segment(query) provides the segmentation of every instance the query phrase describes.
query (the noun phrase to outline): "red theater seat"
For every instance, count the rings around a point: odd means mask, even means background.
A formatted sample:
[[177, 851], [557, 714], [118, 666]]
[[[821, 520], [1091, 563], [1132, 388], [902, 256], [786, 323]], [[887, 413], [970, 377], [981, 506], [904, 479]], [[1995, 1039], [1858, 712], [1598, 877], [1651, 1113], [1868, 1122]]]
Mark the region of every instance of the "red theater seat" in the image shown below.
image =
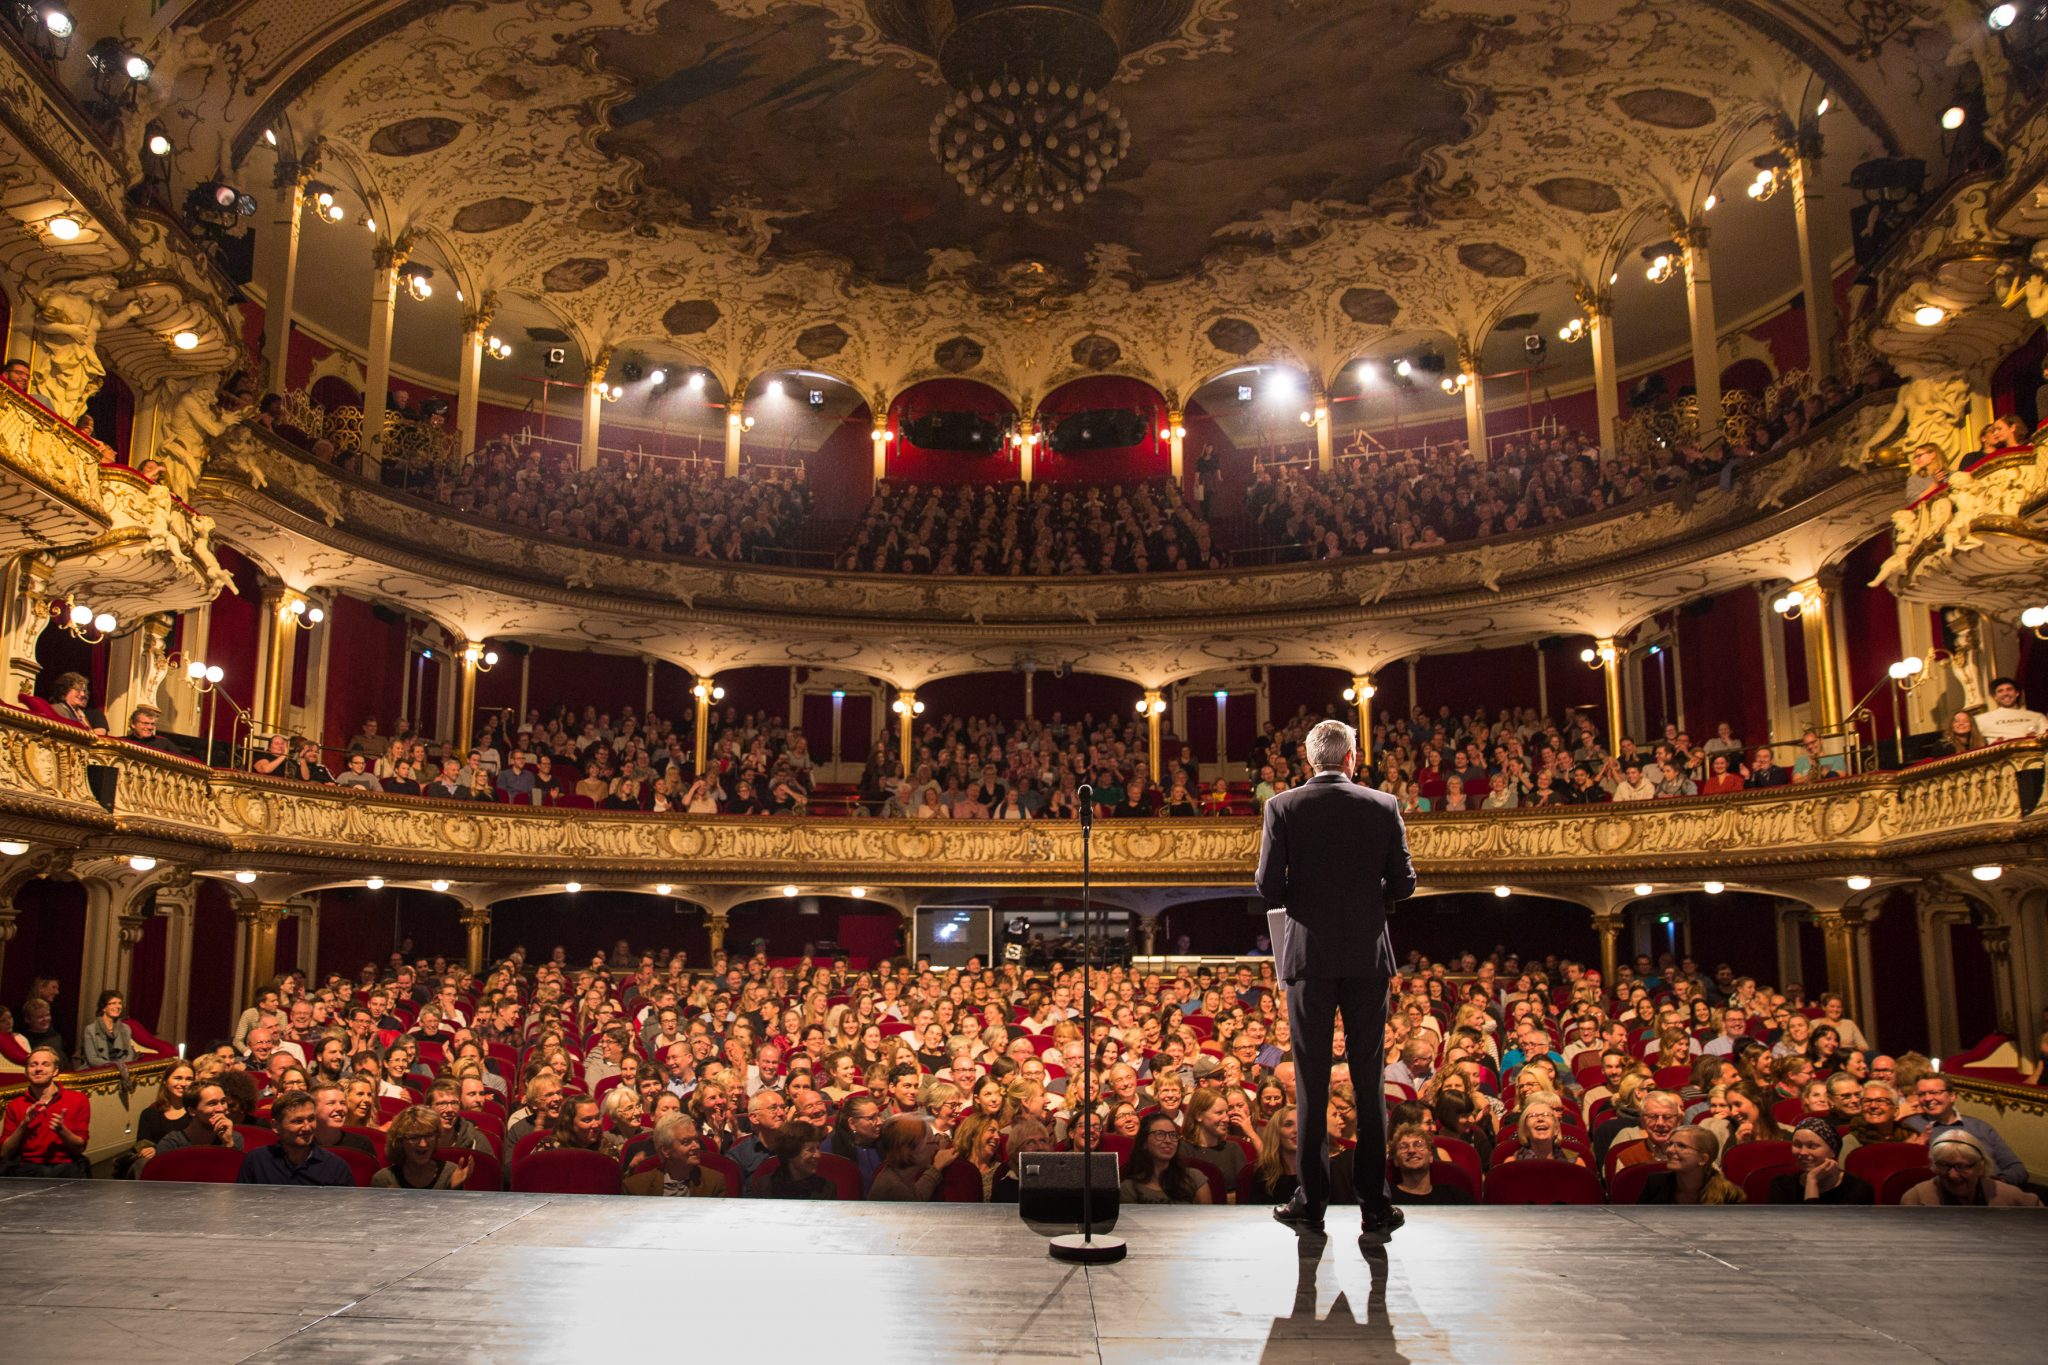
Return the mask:
[[1878, 1205], [1897, 1206], [1908, 1191], [1934, 1178], [1931, 1168], [1924, 1167], [1895, 1169], [1886, 1174], [1878, 1188]]
[[503, 1173], [501, 1164], [495, 1155], [466, 1148], [439, 1148], [435, 1154], [437, 1160], [458, 1162], [467, 1158], [470, 1164], [470, 1171], [462, 1188], [469, 1190], [498, 1191], [503, 1188]]
[[184, 1147], [158, 1153], [144, 1164], [138, 1178], [146, 1181], [234, 1184], [244, 1159], [244, 1152], [219, 1147]]
[[1528, 1160], [1493, 1169], [1485, 1180], [1482, 1202], [1493, 1205], [1601, 1205], [1604, 1201], [1604, 1195], [1598, 1178], [1590, 1170], [1561, 1162]]
[[1723, 1175], [1732, 1183], [1745, 1188], [1751, 1173], [1763, 1166], [1780, 1166], [1792, 1161], [1792, 1149], [1789, 1141], [1759, 1141], [1740, 1144], [1729, 1148], [1722, 1154], [1721, 1167]]
[[601, 1153], [574, 1149], [553, 1149], [530, 1154], [516, 1163], [511, 1173], [511, 1188], [518, 1193], [617, 1195], [622, 1192], [622, 1171], [617, 1161]]
[[1666, 1169], [1661, 1163], [1644, 1162], [1622, 1167], [1616, 1170], [1609, 1185], [1609, 1201], [1615, 1205], [1633, 1205], [1637, 1203], [1644, 1187], [1652, 1176]]
[[327, 1149], [331, 1154], [341, 1159], [349, 1166], [356, 1186], [360, 1188], [368, 1188], [382, 1164], [377, 1158], [354, 1148], [336, 1147]]
[[1765, 1165], [1751, 1170], [1741, 1183], [1748, 1204], [1770, 1204], [1769, 1191], [1770, 1185], [1777, 1177], [1788, 1174], [1799, 1175], [1803, 1169], [1795, 1162], [1787, 1161]]
[[1928, 1167], [1928, 1148], [1923, 1144], [1902, 1142], [1862, 1145], [1850, 1152], [1844, 1162], [1845, 1171], [1880, 1189], [1891, 1173], [1901, 1170], [1909, 1170]]

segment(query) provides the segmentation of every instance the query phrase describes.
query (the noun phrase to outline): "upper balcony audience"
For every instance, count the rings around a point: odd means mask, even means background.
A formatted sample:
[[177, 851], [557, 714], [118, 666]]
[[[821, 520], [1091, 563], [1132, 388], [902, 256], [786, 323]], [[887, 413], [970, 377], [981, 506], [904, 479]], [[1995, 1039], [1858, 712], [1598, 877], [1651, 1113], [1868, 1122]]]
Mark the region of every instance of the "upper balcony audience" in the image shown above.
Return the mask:
[[1208, 525], [1189, 508], [1178, 484], [1156, 479], [1130, 487], [964, 484], [945, 486], [881, 483], [838, 560], [840, 569], [975, 577], [1106, 573], [1141, 573], [1224, 567], [1224, 557], [1212, 544]]

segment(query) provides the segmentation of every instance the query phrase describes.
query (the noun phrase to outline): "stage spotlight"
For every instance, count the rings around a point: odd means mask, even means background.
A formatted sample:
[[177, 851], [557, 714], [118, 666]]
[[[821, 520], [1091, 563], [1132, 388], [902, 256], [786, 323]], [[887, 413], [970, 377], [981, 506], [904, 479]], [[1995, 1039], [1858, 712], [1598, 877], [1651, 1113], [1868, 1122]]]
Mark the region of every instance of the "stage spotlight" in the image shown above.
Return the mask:
[[32, 8], [34, 26], [31, 31], [28, 16], [24, 16], [23, 25], [44, 57], [51, 62], [61, 62], [68, 53], [71, 40], [75, 32], [75, 20], [68, 10], [65, 0], [45, 0]]
[[1994, 31], [2002, 31], [2010, 27], [2018, 18], [2018, 6], [2011, 3], [2003, 3], [1994, 6], [1987, 15], [1987, 24]]
[[825, 403], [825, 392], [819, 389], [810, 389], [807, 396], [807, 405], [814, 410], [821, 410]]
[[1412, 376], [1413, 366], [1410, 360], [1404, 357], [1396, 360], [1393, 368], [1397, 377], [1406, 378]]
[[686, 389], [693, 393], [701, 392], [706, 386], [706, 374], [702, 371], [692, 371], [688, 377], [685, 384]]
[[159, 157], [167, 156], [172, 149], [172, 144], [164, 133], [157, 131], [149, 134], [146, 139], [146, 146], [150, 154]]
[[667, 370], [658, 367], [647, 376], [651, 384], [658, 387], [667, 384]]
[[784, 396], [785, 388], [784, 382], [777, 378], [769, 381], [765, 387], [766, 396], [779, 399]]

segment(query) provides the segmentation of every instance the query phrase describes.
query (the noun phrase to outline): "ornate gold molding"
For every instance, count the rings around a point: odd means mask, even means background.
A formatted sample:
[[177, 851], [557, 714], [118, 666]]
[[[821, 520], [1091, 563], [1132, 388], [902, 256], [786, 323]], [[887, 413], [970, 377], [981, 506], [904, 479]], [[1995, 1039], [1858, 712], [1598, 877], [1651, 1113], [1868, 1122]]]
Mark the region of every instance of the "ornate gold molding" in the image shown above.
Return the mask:
[[[349, 880], [377, 873], [500, 874], [515, 878], [689, 882], [706, 886], [818, 881], [902, 885], [1070, 886], [1078, 881], [1081, 835], [1074, 824], [682, 817], [569, 811], [398, 798], [213, 770], [27, 717], [0, 715], [0, 832], [65, 811], [79, 819], [82, 839], [105, 829], [107, 817], [83, 786], [87, 760], [118, 772], [113, 822], [203, 866], [271, 870]], [[2020, 812], [2016, 777], [2041, 765], [2048, 743], [2028, 740], [1891, 773], [1715, 798], [1423, 816], [1409, 822], [1416, 865], [1435, 887], [1512, 883], [1570, 888], [1590, 881], [1724, 879], [1756, 882], [1949, 866], [1969, 857], [2012, 858], [2048, 835], [2048, 811]], [[1249, 886], [1258, 851], [1259, 823], [1254, 818], [1105, 822], [1097, 828], [1093, 865], [1102, 885]]]

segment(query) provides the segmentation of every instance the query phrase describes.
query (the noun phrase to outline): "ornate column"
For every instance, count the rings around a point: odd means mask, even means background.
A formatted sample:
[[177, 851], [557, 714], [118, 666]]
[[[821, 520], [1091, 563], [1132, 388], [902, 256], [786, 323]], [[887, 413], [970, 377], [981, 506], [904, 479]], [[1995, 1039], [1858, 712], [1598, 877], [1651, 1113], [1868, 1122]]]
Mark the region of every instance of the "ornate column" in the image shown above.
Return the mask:
[[914, 746], [914, 723], [916, 714], [922, 709], [922, 703], [918, 701], [914, 689], [901, 689], [893, 708], [898, 716], [899, 742], [899, 758], [906, 781], [912, 776], [912, 758]]
[[1694, 385], [1698, 403], [1698, 434], [1702, 445], [1710, 445], [1720, 440], [1722, 412], [1719, 373], [1718, 338], [1708, 252], [1709, 230], [1702, 224], [1687, 225], [1675, 234], [1683, 250], [1694, 372]]
[[1370, 715], [1370, 704], [1377, 691], [1373, 677], [1369, 672], [1353, 676], [1347, 699], [1354, 702], [1356, 710], [1355, 722], [1358, 734], [1359, 766], [1362, 771], [1372, 763], [1372, 739]]
[[727, 406], [724, 475], [729, 478], [738, 478], [741, 466], [741, 449], [743, 433], [750, 421], [744, 413], [744, 398], [745, 384], [740, 384]]
[[473, 739], [477, 673], [484, 659], [485, 644], [475, 641], [465, 641], [460, 651], [454, 729], [457, 757], [465, 759]]
[[495, 295], [487, 292], [479, 300], [476, 309], [464, 315], [460, 354], [456, 417], [456, 429], [461, 452], [466, 456], [477, 447], [477, 416], [480, 397], [481, 379], [488, 330], [495, 315]]
[[169, 615], [155, 614], [143, 618], [134, 628], [108, 642], [108, 683], [105, 709], [110, 728], [122, 733], [129, 715], [137, 706], [156, 705], [159, 690], [168, 674], [167, 641], [174, 622]]
[[1809, 354], [1808, 374], [1815, 382], [1828, 376], [1833, 371], [1833, 347], [1836, 319], [1833, 283], [1828, 267], [1830, 258], [1821, 242], [1816, 202], [1823, 199], [1818, 135], [1807, 135], [1807, 147], [1789, 149], [1790, 175], [1804, 306], [1803, 310]]
[[1033, 481], [1035, 466], [1035, 452], [1040, 439], [1034, 418], [1027, 414], [1020, 414], [1012, 440], [1012, 444], [1018, 452], [1020, 481], [1028, 488]]
[[1828, 988], [1845, 996], [1850, 1016], [1861, 1024], [1869, 1002], [1866, 986], [1867, 970], [1867, 923], [1874, 917], [1867, 905], [1849, 904], [1838, 907], [1816, 906], [1813, 911], [1823, 934], [1826, 950]]
[[592, 470], [597, 466], [602, 407], [608, 391], [606, 377], [611, 356], [611, 348], [607, 347], [599, 350], [590, 360], [585, 370], [586, 380], [582, 394], [581, 437], [579, 452], [579, 468]]
[[1623, 683], [1624, 658], [1613, 636], [1597, 637], [1594, 646], [1603, 683], [1608, 730], [1607, 747], [1610, 754], [1618, 754], [1620, 741], [1626, 734]]
[[1317, 470], [1327, 473], [1333, 468], [1333, 453], [1332, 422], [1327, 393], [1318, 382], [1312, 395], [1310, 413], [1315, 436]]
[[394, 332], [399, 270], [408, 262], [412, 238], [409, 232], [392, 241], [380, 242], [374, 249], [371, 306], [362, 427], [362, 444], [367, 472], [374, 478], [381, 451], [390, 379], [392, 337]]
[[1963, 1047], [1955, 998], [1956, 977], [1954, 968], [1952, 927], [1969, 922], [1971, 916], [1969, 900], [1937, 882], [1925, 882], [1915, 888], [1914, 895], [1928, 1033], [1928, 1050], [1933, 1057], [1945, 1057], [1959, 1052]]
[[265, 585], [262, 595], [263, 610], [259, 620], [257, 675], [258, 684], [252, 714], [256, 722], [277, 733], [287, 730], [299, 621], [308, 608], [308, 598], [284, 584]]
[[241, 965], [237, 999], [234, 1008], [238, 1011], [254, 1001], [257, 991], [275, 976], [278, 926], [290, 907], [290, 902], [245, 898], [238, 900], [235, 909], [238, 940], [238, 955]]
[[1599, 937], [1603, 992], [1611, 992], [1618, 977], [1618, 943], [1627, 918], [1625, 910], [1613, 909], [1604, 912], [1596, 911], [1593, 916], [1593, 923]]
[[479, 974], [483, 971], [485, 962], [486, 936], [490, 925], [491, 913], [489, 905], [471, 905], [464, 908], [461, 919], [467, 937], [467, 967], [472, 974]]
[[2011, 926], [1988, 915], [1980, 930], [1983, 947], [1991, 960], [1996, 1030], [2009, 1037], [2017, 1037], [2018, 1014], [2013, 966]]
[[1158, 940], [1161, 929], [1161, 914], [1156, 912], [1149, 914], [1141, 914], [1138, 918], [1138, 931], [1141, 954], [1148, 957], [1157, 955]]
[[1789, 701], [1789, 677], [1785, 657], [1783, 620], [1772, 608], [1772, 596], [1761, 584], [1756, 590], [1759, 615], [1760, 651], [1764, 672], [1763, 683], [1771, 734], [1784, 735], [1791, 731], [1791, 709]]
[[264, 275], [264, 388], [281, 395], [288, 389], [288, 361], [302, 225], [305, 186], [315, 168], [307, 163], [280, 160], [277, 166], [271, 254]]
[[1588, 341], [1592, 350], [1599, 448], [1603, 459], [1613, 459], [1617, 452], [1617, 431], [1619, 408], [1619, 395], [1615, 348], [1612, 295], [1580, 284], [1577, 288], [1577, 299], [1588, 326]]
[[894, 434], [890, 427], [887, 405], [879, 401], [879, 395], [878, 400], [872, 407], [871, 441], [873, 448], [871, 489], [887, 478], [887, 452], [889, 444], [894, 441]]
[[321, 904], [317, 892], [296, 898], [291, 902], [298, 925], [296, 966], [310, 984], [318, 981], [319, 939], [321, 920]]
[[172, 879], [159, 887], [155, 899], [155, 912], [166, 921], [166, 937], [162, 1002], [155, 1028], [159, 1036], [174, 1044], [182, 1040], [188, 1029], [190, 977], [198, 884], [188, 876], [181, 879]]
[[1814, 727], [1824, 732], [1840, 729], [1844, 710], [1841, 683], [1841, 673], [1834, 628], [1835, 589], [1839, 586], [1839, 574], [1831, 572], [1794, 583], [1790, 591], [1802, 598], [1800, 617]]
[[645, 675], [644, 696], [642, 712], [643, 718], [654, 709], [657, 661], [651, 657], [645, 660]]
[[1184, 478], [1184, 446], [1186, 433], [1184, 410], [1178, 406], [1172, 406], [1167, 409], [1163, 431], [1169, 445], [1170, 475], [1177, 484]]
[[1162, 772], [1161, 745], [1161, 719], [1165, 709], [1165, 703], [1162, 691], [1158, 689], [1145, 689], [1139, 707], [1146, 721], [1148, 746], [1148, 765], [1151, 782], [1156, 786], [1160, 782]]
[[1475, 458], [1484, 459], [1487, 453], [1487, 440], [1483, 401], [1483, 379], [1479, 358], [1462, 340], [1459, 349], [1460, 385], [1462, 389], [1468, 448]]
[[713, 909], [706, 914], [706, 925], [710, 953], [716, 954], [724, 950], [726, 933], [729, 923], [729, 911]]
[[0, 580], [0, 613], [4, 613], [7, 697], [33, 692], [41, 670], [35, 649], [42, 632], [50, 620], [53, 601], [48, 584], [54, 565], [39, 553], [26, 552], [9, 559]]
[[695, 737], [694, 741], [695, 773], [701, 777], [707, 772], [710, 714], [713, 703], [723, 697], [723, 691], [710, 675], [700, 675], [692, 690], [695, 703]]
[[146, 861], [139, 867], [125, 854], [93, 853], [77, 857], [69, 865], [86, 895], [83, 943], [78, 985], [77, 1037], [94, 1017], [97, 996], [104, 990], [128, 991], [133, 948], [139, 942], [150, 914], [149, 899], [159, 884], [189, 877], [187, 870]]
[[1804, 973], [1799, 932], [1799, 925], [1807, 912], [1803, 906], [1798, 908], [1780, 907], [1775, 918], [1777, 973], [1777, 984], [1781, 987], [1792, 982], [1803, 981]]

